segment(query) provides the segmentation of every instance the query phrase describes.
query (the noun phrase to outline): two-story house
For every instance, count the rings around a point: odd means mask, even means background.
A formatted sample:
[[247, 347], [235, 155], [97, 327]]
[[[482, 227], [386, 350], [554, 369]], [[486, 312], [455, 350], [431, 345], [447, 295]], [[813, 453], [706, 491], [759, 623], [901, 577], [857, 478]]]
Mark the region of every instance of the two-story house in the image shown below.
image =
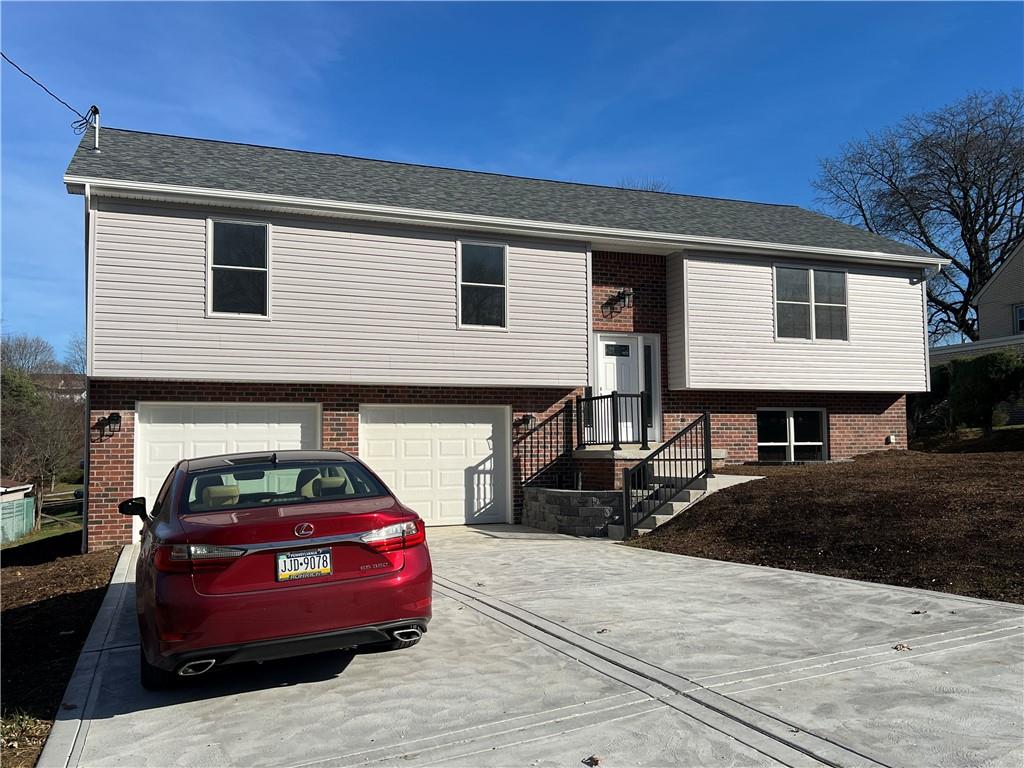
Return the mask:
[[[67, 189], [85, 199], [89, 407], [93, 424], [88, 458], [87, 531], [89, 548], [128, 542], [133, 522], [116, 514], [116, 502], [135, 494], [155, 498], [172, 463], [184, 457], [238, 451], [312, 447], [347, 450], [362, 457], [431, 525], [513, 520], [525, 478], [514, 441], [582, 396], [622, 395], [614, 425], [621, 441], [663, 443], [705, 410], [710, 410], [714, 451], [729, 461], [819, 461], [905, 444], [905, 394], [929, 387], [924, 281], [943, 260], [800, 208], [533, 179], [103, 128], [98, 153], [86, 134], [66, 173]], [[592, 401], [578, 429], [580, 443], [599, 443], [604, 399]], [[613, 473], [585, 473], [585, 482], [614, 483]]]

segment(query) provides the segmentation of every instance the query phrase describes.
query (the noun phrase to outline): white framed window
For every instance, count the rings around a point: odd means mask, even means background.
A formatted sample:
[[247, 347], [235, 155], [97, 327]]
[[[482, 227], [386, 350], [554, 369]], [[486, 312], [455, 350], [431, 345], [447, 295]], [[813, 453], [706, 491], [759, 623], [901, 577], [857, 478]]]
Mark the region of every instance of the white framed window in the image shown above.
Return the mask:
[[503, 244], [467, 241], [458, 241], [458, 318], [460, 327], [477, 328], [507, 329], [507, 246]]
[[776, 338], [781, 339], [791, 339], [845, 341], [849, 339], [847, 292], [847, 276], [846, 271], [776, 265], [775, 270], [775, 308]]
[[768, 462], [823, 461], [827, 458], [827, 415], [825, 410], [812, 408], [782, 409], [766, 408], [757, 410], [757, 438], [758, 460]]
[[1013, 326], [1015, 334], [1024, 334], [1024, 304], [1020, 304], [1013, 307]]
[[210, 219], [208, 226], [207, 315], [212, 316], [231, 316], [269, 318], [270, 284], [269, 224]]

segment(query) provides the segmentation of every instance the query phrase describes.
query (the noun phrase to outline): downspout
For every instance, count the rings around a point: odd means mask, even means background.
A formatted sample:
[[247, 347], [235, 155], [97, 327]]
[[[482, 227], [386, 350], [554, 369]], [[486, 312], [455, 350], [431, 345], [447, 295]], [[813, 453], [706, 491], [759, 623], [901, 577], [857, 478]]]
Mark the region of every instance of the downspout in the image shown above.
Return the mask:
[[90, 455], [91, 443], [90, 439], [91, 413], [91, 391], [89, 375], [91, 371], [91, 359], [90, 344], [91, 330], [89, 326], [89, 265], [91, 219], [90, 209], [91, 203], [91, 188], [89, 183], [84, 184], [85, 276], [84, 286], [86, 295], [84, 333], [86, 357], [84, 374], [85, 380], [85, 395], [83, 413], [83, 433], [84, 441], [83, 464], [82, 533], [81, 549], [83, 554], [88, 552], [89, 519], [88, 513], [89, 501]]

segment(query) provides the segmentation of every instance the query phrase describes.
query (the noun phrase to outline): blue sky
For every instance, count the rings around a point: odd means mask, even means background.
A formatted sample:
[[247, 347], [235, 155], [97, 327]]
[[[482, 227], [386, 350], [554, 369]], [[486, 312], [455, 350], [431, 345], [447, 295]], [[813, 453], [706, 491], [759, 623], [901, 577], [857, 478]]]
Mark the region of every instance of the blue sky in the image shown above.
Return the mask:
[[[2, 50], [80, 110], [99, 103], [104, 125], [611, 185], [628, 176], [657, 176], [678, 192], [814, 206], [813, 179], [819, 158], [834, 154], [844, 142], [898, 121], [905, 114], [937, 108], [975, 89], [1004, 90], [1024, 85], [1024, 3], [794, 4], [382, 4], [2, 3]], [[2, 71], [2, 318], [5, 332], [40, 333], [60, 351], [84, 323], [82, 201], [65, 193], [61, 178], [77, 140], [68, 126], [74, 116], [4, 63]]]

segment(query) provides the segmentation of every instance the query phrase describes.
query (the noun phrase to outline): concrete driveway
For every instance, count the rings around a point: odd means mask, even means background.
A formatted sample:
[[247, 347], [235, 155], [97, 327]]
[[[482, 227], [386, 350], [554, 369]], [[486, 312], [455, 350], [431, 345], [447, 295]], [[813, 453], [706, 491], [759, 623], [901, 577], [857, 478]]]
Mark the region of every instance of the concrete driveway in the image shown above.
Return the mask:
[[41, 766], [346, 766], [350, 765], [575, 766], [595, 754], [603, 766], [727, 765], [1020, 766], [1024, 758], [1024, 612], [1020, 606], [630, 549], [602, 541], [572, 539], [509, 526], [433, 529], [429, 533], [437, 580], [434, 623], [421, 645], [403, 652], [360, 655], [341, 653], [225, 669], [195, 686], [160, 694], [146, 693], [138, 684], [129, 552], [123, 557], [40, 762]]

